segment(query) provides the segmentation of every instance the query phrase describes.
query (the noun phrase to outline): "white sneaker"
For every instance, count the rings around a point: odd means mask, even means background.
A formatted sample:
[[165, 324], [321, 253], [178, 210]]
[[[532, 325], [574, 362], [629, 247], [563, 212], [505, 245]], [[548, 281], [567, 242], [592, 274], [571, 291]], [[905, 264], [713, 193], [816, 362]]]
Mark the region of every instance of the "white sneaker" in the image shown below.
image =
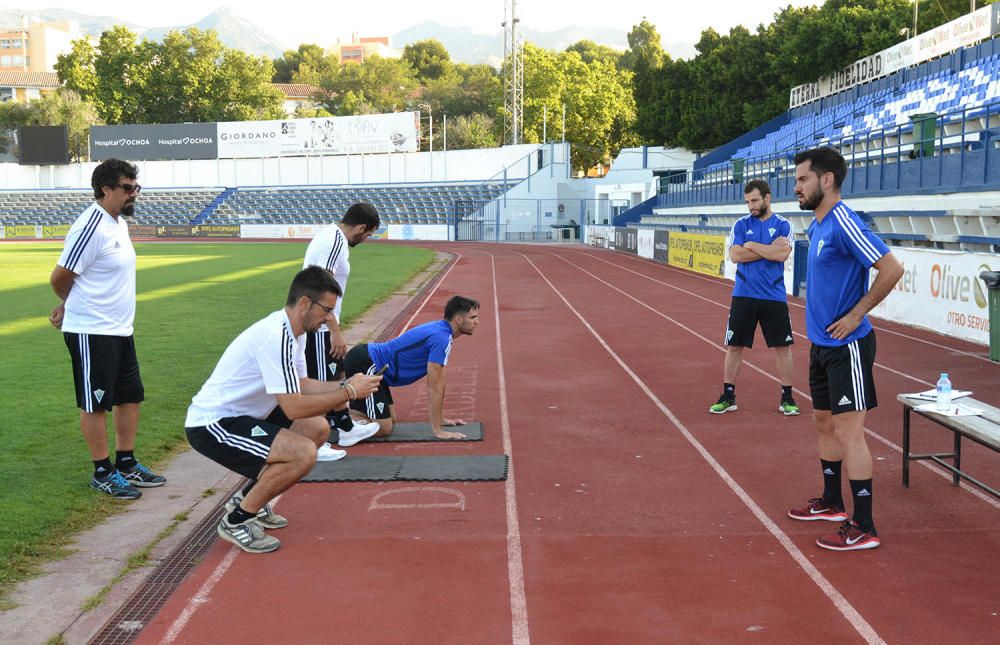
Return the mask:
[[338, 444], [343, 447], [350, 447], [363, 440], [371, 437], [379, 431], [380, 427], [378, 422], [374, 422], [367, 423], [354, 421], [352, 430], [349, 433], [342, 430], [338, 430], [339, 439]]
[[347, 455], [346, 451], [334, 448], [329, 443], [325, 443], [317, 449], [317, 461], [323, 462], [328, 461], [335, 461], [341, 459]]

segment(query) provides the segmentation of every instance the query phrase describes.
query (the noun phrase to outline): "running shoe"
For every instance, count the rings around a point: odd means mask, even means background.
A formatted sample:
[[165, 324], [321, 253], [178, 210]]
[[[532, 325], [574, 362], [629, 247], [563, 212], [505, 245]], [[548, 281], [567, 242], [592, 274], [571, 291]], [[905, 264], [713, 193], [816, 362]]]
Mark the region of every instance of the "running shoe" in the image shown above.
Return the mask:
[[880, 541], [874, 529], [869, 532], [862, 530], [860, 526], [853, 521], [845, 521], [836, 533], [817, 538], [817, 545], [826, 549], [838, 551], [844, 551], [874, 549], [880, 546]]
[[217, 533], [221, 538], [234, 544], [243, 550], [250, 553], [265, 553], [274, 551], [280, 547], [280, 541], [266, 534], [262, 526], [253, 518], [239, 524], [230, 524], [225, 514], [220, 520], [217, 526]]
[[[288, 519], [274, 512], [269, 502], [258, 511], [255, 517], [260, 524], [265, 528], [270, 529], [277, 529], [284, 528], [288, 523]], [[241, 490], [235, 494], [225, 505], [225, 510], [227, 515], [233, 511], [240, 503], [245, 498]]]
[[782, 400], [779, 404], [778, 410], [786, 416], [795, 416], [800, 414], [799, 408], [793, 400], [789, 399], [787, 400]]
[[156, 487], [163, 486], [166, 482], [166, 478], [160, 475], [155, 474], [138, 461], [132, 468], [118, 470], [129, 484], [136, 487]]
[[805, 521], [815, 521], [820, 520], [842, 522], [849, 518], [843, 507], [831, 505], [826, 502], [821, 498], [813, 498], [808, 501], [807, 507], [801, 508], [794, 508], [789, 510], [787, 514], [790, 518]]
[[359, 422], [355, 420], [351, 431], [346, 432], [338, 429], [338, 444], [342, 447], [350, 447], [376, 434], [381, 427], [378, 422], [374, 422], [367, 423], [363, 422]]
[[727, 412], [735, 411], [738, 409], [735, 398], [723, 394], [718, 401], [709, 408], [709, 412], [715, 414], [723, 414]]
[[325, 443], [317, 449], [317, 461], [321, 462], [334, 461], [344, 458], [347, 455], [347, 451], [336, 449], [330, 443]]
[[136, 499], [141, 497], [141, 492], [130, 484], [126, 480], [119, 471], [115, 470], [103, 478], [93, 477], [90, 484], [91, 488], [98, 490], [118, 499]]

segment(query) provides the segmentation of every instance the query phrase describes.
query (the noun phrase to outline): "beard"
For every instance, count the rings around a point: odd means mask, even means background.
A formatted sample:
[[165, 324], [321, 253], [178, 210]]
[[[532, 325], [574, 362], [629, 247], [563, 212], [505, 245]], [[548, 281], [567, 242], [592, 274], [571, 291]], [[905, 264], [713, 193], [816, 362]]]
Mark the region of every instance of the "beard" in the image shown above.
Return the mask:
[[822, 201], [825, 195], [821, 189], [817, 189], [815, 192], [808, 196], [804, 194], [803, 195], [799, 202], [799, 206], [800, 210], [815, 210]]
[[125, 216], [130, 217], [134, 216], [134, 208], [135, 204], [134, 201], [127, 201], [122, 207], [121, 214]]

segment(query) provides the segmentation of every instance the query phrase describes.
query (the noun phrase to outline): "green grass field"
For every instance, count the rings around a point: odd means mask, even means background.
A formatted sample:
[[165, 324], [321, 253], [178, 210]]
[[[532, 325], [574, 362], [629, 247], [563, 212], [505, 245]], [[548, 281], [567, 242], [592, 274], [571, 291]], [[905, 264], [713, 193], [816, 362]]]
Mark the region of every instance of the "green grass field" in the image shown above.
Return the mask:
[[[45, 318], [58, 302], [47, 281], [63, 246], [58, 243], [0, 245], [0, 360], [2, 380], [0, 490], [0, 608], [15, 583], [36, 573], [42, 562], [59, 556], [73, 535], [128, 507], [128, 503], [102, 496], [88, 488], [93, 466], [79, 430], [69, 358], [61, 333], [50, 326]], [[304, 243], [136, 243], [138, 299], [134, 334], [147, 398], [141, 410], [137, 455], [146, 464], [162, 468], [174, 454], [187, 448], [183, 425], [187, 405], [211, 371], [226, 345], [247, 326], [283, 306], [292, 275], [300, 268], [305, 249]], [[351, 251], [352, 274], [342, 314], [345, 326], [374, 304], [383, 300], [432, 262], [434, 253], [424, 249], [368, 243]]]

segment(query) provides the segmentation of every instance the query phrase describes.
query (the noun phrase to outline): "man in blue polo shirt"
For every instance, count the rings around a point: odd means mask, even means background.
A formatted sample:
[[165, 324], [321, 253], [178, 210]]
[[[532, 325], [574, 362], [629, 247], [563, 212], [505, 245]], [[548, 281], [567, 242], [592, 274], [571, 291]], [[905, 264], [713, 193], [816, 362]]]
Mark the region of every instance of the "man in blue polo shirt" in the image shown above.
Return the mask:
[[375, 436], [385, 436], [391, 434], [396, 419], [390, 387], [406, 386], [427, 376], [429, 396], [429, 420], [433, 434], [440, 439], [463, 439], [465, 434], [442, 430], [443, 426], [461, 425], [463, 421], [446, 419], [442, 414], [446, 385], [446, 369], [454, 338], [464, 335], [471, 335], [477, 327], [480, 304], [475, 300], [455, 295], [446, 304], [443, 319], [420, 325], [385, 343], [356, 344], [347, 354], [344, 360], [344, 368], [347, 378], [357, 373], [378, 374], [385, 369], [379, 391], [350, 402], [352, 410], [371, 420], [377, 421], [381, 427]]
[[[876, 346], [874, 330], [866, 314], [889, 294], [903, 274], [903, 267], [887, 247], [841, 199], [840, 188], [848, 170], [844, 159], [836, 150], [825, 146], [796, 154], [796, 192], [801, 210], [814, 210], [815, 218], [807, 231], [810, 241], [807, 271], [807, 333], [812, 345], [810, 353], [810, 386], [824, 482], [823, 496], [810, 499], [804, 507], [789, 509], [788, 516], [797, 520], [843, 522], [837, 533], [818, 538], [817, 546], [836, 551], [871, 549], [881, 545], [872, 517], [872, 460], [864, 434], [865, 411], [877, 406], [873, 374]], [[853, 499], [853, 516], [849, 521], [841, 493], [841, 466], [846, 467]], [[869, 269], [878, 271], [869, 288]]]
[[731, 231], [729, 255], [731, 260], [738, 264], [725, 340], [727, 348], [724, 364], [724, 378], [723, 391], [718, 401], [709, 408], [709, 413], [720, 414], [737, 410], [734, 382], [741, 368], [743, 348], [751, 348], [758, 323], [767, 345], [775, 350], [777, 368], [782, 387], [778, 410], [788, 416], [800, 414], [792, 394], [792, 380], [793, 362], [791, 348], [793, 340], [784, 281], [784, 264], [791, 252], [792, 231], [790, 221], [771, 211], [771, 190], [766, 180], [754, 179], [746, 184], [744, 191], [749, 214], [739, 219]]

